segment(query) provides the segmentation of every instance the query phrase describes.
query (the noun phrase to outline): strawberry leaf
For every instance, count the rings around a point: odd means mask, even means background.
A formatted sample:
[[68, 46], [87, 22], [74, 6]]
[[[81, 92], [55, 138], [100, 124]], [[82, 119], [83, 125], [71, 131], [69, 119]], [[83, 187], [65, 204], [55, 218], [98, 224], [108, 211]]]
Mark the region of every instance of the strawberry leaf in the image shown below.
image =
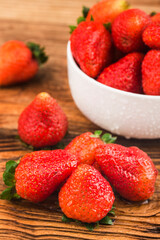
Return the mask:
[[77, 20], [77, 24], [79, 24], [84, 21], [87, 20], [82, 16], [80, 16]]
[[96, 130], [93, 135], [90, 135], [92, 136], [90, 137], [99, 138], [102, 133], [102, 130]]
[[101, 137], [102, 141], [104, 141], [106, 143], [114, 143], [116, 141], [117, 137], [112, 137], [112, 135], [108, 133], [106, 133]]
[[90, 21], [94, 21], [94, 19], [92, 15], [91, 16]]
[[14, 178], [14, 174], [13, 174], [9, 172], [5, 171], [3, 174], [3, 180], [6, 186], [14, 186], [15, 185]]
[[16, 191], [15, 187], [9, 187], [3, 191], [0, 196], [0, 199], [10, 200], [13, 199], [19, 199], [20, 197], [16, 192]]
[[154, 10], [153, 12], [150, 13], [150, 15], [151, 17], [157, 14]]
[[70, 34], [72, 34], [72, 33], [77, 27], [73, 25], [71, 25], [69, 26], [70, 30]]
[[113, 221], [108, 215], [106, 216], [98, 222], [101, 224], [110, 225], [113, 225]]
[[43, 64], [44, 63], [48, 60], [48, 56], [46, 55], [44, 49], [45, 51], [45, 48], [40, 46], [41, 45], [31, 42], [29, 42], [26, 44], [27, 46], [31, 51], [33, 55], [33, 56], [37, 61], [39, 65]]
[[62, 217], [62, 222], [69, 223], [69, 222], [73, 222], [75, 221], [71, 218], [68, 218], [64, 213]]
[[7, 171], [11, 173], [15, 173], [15, 169], [18, 165], [19, 164], [19, 160], [17, 161], [16, 161], [11, 160], [7, 162], [6, 165], [6, 170], [4, 171]]
[[105, 23], [103, 24], [106, 29], [111, 33], [111, 23], [109, 22], [107, 23]]
[[104, 143], [114, 143], [116, 141], [117, 137], [113, 137], [110, 133], [106, 133], [102, 135], [102, 137], [101, 136], [102, 132], [102, 130], [97, 130], [94, 132], [95, 133], [90, 136], [96, 138], [101, 138], [101, 139]]
[[90, 9], [90, 8], [83, 6], [82, 13], [84, 18], [86, 18]]
[[21, 197], [16, 193], [15, 184], [15, 170], [18, 165], [20, 161], [21, 160], [15, 161], [11, 160], [6, 163], [6, 168], [3, 174], [3, 180], [6, 185], [9, 186], [9, 187], [4, 190], [0, 195], [0, 199], [4, 199], [9, 200], [14, 199], [18, 199]]
[[18, 162], [14, 161], [10, 160], [12, 161], [8, 161], [6, 164], [6, 168], [3, 174], [3, 179], [4, 183], [8, 186], [13, 186], [15, 185], [15, 181], [14, 177], [15, 173], [15, 170], [19, 163], [19, 160]]
[[112, 206], [112, 208], [109, 212], [108, 214], [110, 214], [114, 216], [115, 216], [115, 210], [114, 212], [115, 206]]
[[83, 225], [90, 231], [92, 231], [97, 227], [99, 226], [99, 223], [84, 223]]

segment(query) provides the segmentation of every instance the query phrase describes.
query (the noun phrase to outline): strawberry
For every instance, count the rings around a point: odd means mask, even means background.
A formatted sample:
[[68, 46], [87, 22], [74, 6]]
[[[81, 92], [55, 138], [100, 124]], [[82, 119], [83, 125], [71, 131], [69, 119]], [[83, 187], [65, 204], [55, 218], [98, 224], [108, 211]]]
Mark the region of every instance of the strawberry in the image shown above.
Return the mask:
[[99, 22], [102, 23], [112, 23], [117, 16], [123, 11], [127, 9], [128, 9], [129, 5], [127, 1], [123, 0], [102, 0], [93, 5], [92, 7], [89, 11], [87, 16], [86, 21], [90, 21], [92, 16], [94, 20]]
[[112, 35], [114, 42], [115, 46], [121, 51], [125, 53], [128, 53], [136, 51], [142, 51], [144, 48], [144, 44], [142, 40], [142, 33], [147, 25], [151, 22], [150, 18], [146, 13], [141, 10], [137, 9], [129, 9], [119, 14], [119, 16], [117, 17], [113, 23], [112, 28]]
[[103, 171], [106, 175], [109, 181], [115, 188], [120, 195], [126, 199], [132, 201], [141, 201], [145, 200], [149, 198], [153, 195], [154, 191], [154, 186], [157, 174], [157, 171], [152, 161], [148, 155], [137, 147], [129, 147], [129, 148], [116, 144], [108, 144], [98, 147], [96, 150], [96, 155], [95, 153], [96, 160], [99, 164]]
[[[109, 134], [107, 134], [107, 133], [102, 136], [102, 141], [100, 138], [101, 133], [102, 135], [102, 131], [98, 130], [99, 131], [95, 131], [95, 133], [87, 132], [80, 135], [73, 139], [65, 148], [65, 150], [72, 154], [76, 155], [80, 162], [83, 163], [91, 165], [94, 163], [95, 159], [95, 151], [97, 147], [97, 146], [102, 145], [108, 142], [113, 142], [117, 139], [114, 137], [113, 137]], [[96, 165], [97, 167], [97, 164]]]
[[18, 123], [18, 132], [20, 137], [24, 142], [37, 148], [54, 145], [60, 141], [64, 136], [66, 133], [68, 125], [67, 118], [65, 114], [54, 98], [53, 98], [47, 93], [43, 92], [39, 94], [38, 94], [34, 100], [24, 109], [19, 118]]
[[143, 40], [145, 44], [151, 48], [156, 49], [160, 49], [160, 21], [158, 24], [158, 22], [154, 22], [156, 23], [153, 23], [148, 26], [147, 27], [144, 31], [142, 37], [143, 35]]
[[85, 164], [81, 164], [72, 174], [68, 179], [61, 189], [59, 193], [59, 204], [62, 210], [67, 217], [89, 223], [98, 221], [105, 217], [112, 207], [115, 198], [112, 189], [110, 185], [104, 177], [93, 167], [89, 165]]
[[71, 49], [73, 56], [80, 67], [88, 76], [95, 78], [103, 69], [106, 66], [111, 62], [111, 38], [110, 34], [105, 28], [102, 24], [93, 21], [89, 22], [83, 21], [78, 25], [76, 29], [72, 32], [70, 40], [71, 42]]
[[26, 44], [20, 41], [15, 40], [11, 40], [3, 44], [0, 48], [0, 86], [6, 86], [18, 83], [25, 82], [34, 77], [38, 70], [40, 64], [42, 64], [47, 61], [48, 57], [46, 56], [44, 52], [44, 48], [40, 48], [39, 44], [29, 43]]
[[145, 94], [152, 95], [160, 95], [160, 58], [160, 50], [150, 50], [145, 56], [145, 57], [142, 64], [142, 80], [143, 90]]
[[140, 93], [142, 92], [141, 81], [141, 64], [144, 57], [144, 55], [140, 53], [131, 53], [122, 58], [117, 62], [104, 69], [97, 79], [97, 81], [102, 83], [108, 86], [125, 91], [130, 92], [136, 93]]
[[152, 16], [151, 17], [151, 21], [154, 22], [160, 22], [160, 13], [157, 13]]
[[[33, 202], [37, 203], [45, 200], [48, 196], [52, 194], [61, 183], [69, 177], [72, 172], [77, 166], [78, 161], [77, 161], [76, 157], [71, 155], [64, 150], [57, 150], [49, 151], [38, 151], [32, 152], [27, 154], [22, 157], [18, 166], [16, 165], [14, 161], [9, 161], [6, 165], [6, 171], [3, 176], [5, 181], [6, 185], [11, 186], [10, 188], [6, 189], [8, 191], [8, 195], [6, 197], [6, 190], [1, 194], [1, 198], [10, 200], [11, 199], [18, 196]], [[11, 179], [12, 177], [12, 181], [8, 182], [8, 178]], [[16, 196], [14, 192], [14, 187], [16, 190]], [[14, 165], [15, 166], [14, 172], [13, 170]], [[15, 171], [15, 179], [14, 177], [14, 173]]]

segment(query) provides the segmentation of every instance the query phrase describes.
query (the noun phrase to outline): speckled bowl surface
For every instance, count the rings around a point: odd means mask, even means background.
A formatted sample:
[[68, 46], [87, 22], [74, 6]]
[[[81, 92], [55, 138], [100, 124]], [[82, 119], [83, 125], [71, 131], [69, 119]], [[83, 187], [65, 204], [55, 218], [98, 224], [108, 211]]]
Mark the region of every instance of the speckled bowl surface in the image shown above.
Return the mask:
[[70, 42], [68, 42], [67, 50], [68, 72], [69, 83], [72, 95], [73, 98], [77, 106], [84, 115], [94, 123], [98, 125], [98, 126], [115, 134], [121, 135], [127, 138], [131, 138], [150, 139], [160, 138], [160, 96], [153, 96], [138, 94], [130, 93], [112, 88], [98, 82], [92, 78], [86, 75], [78, 66], [72, 56], [70, 48]]

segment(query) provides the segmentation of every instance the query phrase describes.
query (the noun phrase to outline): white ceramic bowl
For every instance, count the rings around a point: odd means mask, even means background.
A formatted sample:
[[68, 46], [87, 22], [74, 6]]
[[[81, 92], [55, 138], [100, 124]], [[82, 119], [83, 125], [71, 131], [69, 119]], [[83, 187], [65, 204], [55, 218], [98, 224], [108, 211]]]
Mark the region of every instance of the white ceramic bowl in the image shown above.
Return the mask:
[[69, 83], [71, 91], [72, 96], [77, 106], [80, 110], [87, 118], [100, 127], [111, 132], [115, 134], [121, 135], [127, 138], [131, 138], [150, 139], [160, 138], [160, 96], [153, 96], [130, 93], [112, 88], [98, 82], [92, 78], [88, 76], [81, 70], [73, 59], [70, 47], [70, 42], [68, 42], [67, 50], [68, 70]]

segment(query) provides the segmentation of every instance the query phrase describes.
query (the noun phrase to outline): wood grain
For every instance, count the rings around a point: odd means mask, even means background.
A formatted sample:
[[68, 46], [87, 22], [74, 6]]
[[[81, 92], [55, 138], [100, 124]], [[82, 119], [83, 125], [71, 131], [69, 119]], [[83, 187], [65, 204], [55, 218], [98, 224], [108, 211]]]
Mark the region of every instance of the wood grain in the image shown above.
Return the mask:
[[[17, 123], [18, 117], [22, 110], [31, 102], [35, 95], [42, 91], [46, 91], [56, 98], [68, 116], [69, 122], [69, 134], [65, 140], [66, 145], [74, 136], [86, 131], [92, 131], [98, 128], [83, 116], [76, 107], [72, 99], [68, 85], [66, 65], [66, 46], [69, 36], [68, 29], [68, 25], [74, 23], [76, 19], [80, 14], [82, 5], [90, 6], [96, 1], [90, 0], [83, 1], [61, 0], [57, 1], [51, 0], [25, 0], [21, 1], [15, 0], [0, 0], [0, 34], [1, 32], [0, 44], [11, 39], [16, 39], [24, 41], [34, 41], [46, 46], [46, 52], [49, 53], [49, 60], [47, 64], [41, 68], [36, 77], [30, 82], [20, 85], [12, 87], [0, 89], [0, 189], [0, 193], [5, 187], [2, 181], [2, 176], [6, 161], [11, 160], [15, 160], [29, 152], [16, 137], [17, 133]], [[42, 239], [40, 240], [54, 239], [58, 240], [65, 239], [72, 239], [123, 240], [135, 240], [160, 239], [160, 176], [157, 177], [155, 193], [149, 201], [143, 204], [133, 204], [125, 201], [117, 195], [115, 204], [116, 206], [116, 216], [114, 226], [101, 226], [93, 232], [90, 232], [82, 226], [73, 223], [67, 224], [62, 223], [61, 218], [62, 214], [58, 206], [57, 193], [53, 195], [43, 203], [39, 204], [34, 204], [24, 200], [8, 202], [0, 200], [0, 240], [5, 240]], [[153, 160], [158, 170], [160, 170], [160, 140], [127, 140], [119, 136], [117, 142], [126, 146], [136, 145], [148, 153]], [[149, 13], [154, 10], [160, 11], [160, 0], [129, 0], [134, 7], [139, 7]]]

